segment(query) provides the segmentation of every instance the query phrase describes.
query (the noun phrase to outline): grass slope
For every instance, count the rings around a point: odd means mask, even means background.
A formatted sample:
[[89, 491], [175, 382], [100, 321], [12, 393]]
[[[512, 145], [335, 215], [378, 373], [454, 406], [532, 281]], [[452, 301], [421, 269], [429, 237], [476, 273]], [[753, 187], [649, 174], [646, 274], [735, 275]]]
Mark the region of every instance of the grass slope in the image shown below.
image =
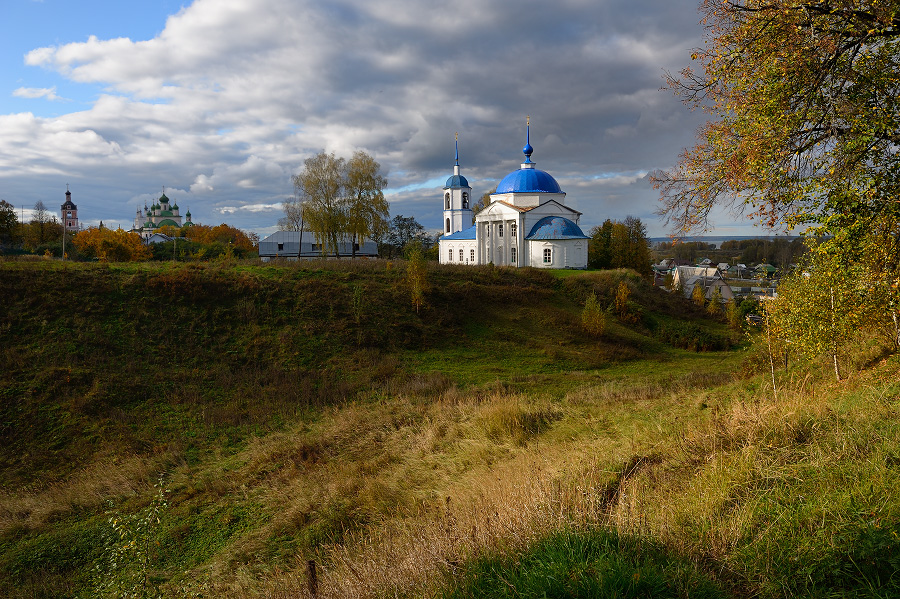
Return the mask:
[[[610, 592], [657, 592], [677, 596], [890, 595], [896, 588], [897, 456], [898, 362], [893, 354], [859, 363], [860, 374], [836, 389], [796, 371], [778, 372], [779, 402], [761, 378], [733, 378], [745, 356], [741, 351], [694, 352], [676, 347], [726, 347], [724, 326], [706, 321], [690, 304], [651, 288], [627, 272], [582, 273], [563, 278], [532, 270], [430, 267], [426, 309], [414, 312], [401, 267], [378, 262], [277, 266], [0, 264], [0, 390], [3, 443], [0, 449], [0, 592], [11, 597], [94, 597], [131, 591], [168, 596], [302, 596], [308, 592], [307, 560], [318, 564], [318, 596], [462, 596], [481, 593], [482, 580], [504, 580], [499, 596], [590, 596], [611, 580]], [[591, 291], [610, 305], [621, 280], [629, 286], [636, 315], [627, 326], [609, 314], [603, 339], [591, 339], [579, 326], [581, 305]]]

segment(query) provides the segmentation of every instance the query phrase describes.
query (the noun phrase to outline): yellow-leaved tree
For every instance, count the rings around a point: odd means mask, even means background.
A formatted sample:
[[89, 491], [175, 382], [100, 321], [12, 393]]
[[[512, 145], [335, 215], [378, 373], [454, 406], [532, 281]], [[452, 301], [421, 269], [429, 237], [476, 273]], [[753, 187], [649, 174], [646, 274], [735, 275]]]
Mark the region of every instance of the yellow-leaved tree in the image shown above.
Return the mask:
[[[791, 312], [792, 299], [774, 303], [769, 317], [800, 354], [824, 351], [836, 356], [842, 333], [892, 322], [894, 344], [900, 343], [900, 135], [900, 1], [859, 2], [852, 0], [702, 0], [700, 10], [706, 31], [704, 44], [691, 54], [697, 66], [668, 77], [668, 85], [690, 105], [707, 111], [710, 117], [698, 133], [698, 143], [684, 152], [676, 168], [651, 176], [662, 197], [661, 213], [679, 236], [708, 228], [708, 216], [723, 205], [747, 210], [763, 225], [773, 229], [804, 231], [825, 239], [803, 274], [787, 278], [778, 294], [811, 293], [811, 302], [806, 311]], [[861, 298], [847, 286], [867, 289]]]
[[110, 229], [103, 227], [93, 227], [80, 231], [73, 237], [72, 242], [85, 257], [98, 259], [103, 262], [116, 262], [141, 261], [150, 259], [151, 252], [137, 233], [128, 232], [121, 229]]

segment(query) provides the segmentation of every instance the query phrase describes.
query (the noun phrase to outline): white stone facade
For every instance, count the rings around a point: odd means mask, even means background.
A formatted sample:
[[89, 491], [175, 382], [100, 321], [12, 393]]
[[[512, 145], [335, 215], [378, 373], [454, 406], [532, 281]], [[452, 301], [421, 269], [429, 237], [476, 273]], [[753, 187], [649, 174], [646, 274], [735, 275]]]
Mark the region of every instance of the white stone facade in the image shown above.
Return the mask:
[[[468, 191], [471, 199], [471, 189], [465, 179], [459, 174], [458, 155], [454, 173], [444, 190], [444, 234], [440, 241], [439, 261], [444, 264], [492, 264], [500, 266], [586, 269], [588, 239], [577, 225], [581, 213], [565, 204], [566, 195], [550, 175], [535, 168], [530, 158], [532, 149], [527, 141], [524, 150], [526, 159], [518, 171], [512, 172], [499, 183], [497, 193], [490, 195], [491, 203], [474, 217], [475, 224], [467, 228], [465, 218], [471, 219], [472, 210], [459, 210], [461, 219], [456, 218], [455, 208], [464, 206], [462, 193]], [[465, 187], [454, 188], [451, 183], [465, 182]]]

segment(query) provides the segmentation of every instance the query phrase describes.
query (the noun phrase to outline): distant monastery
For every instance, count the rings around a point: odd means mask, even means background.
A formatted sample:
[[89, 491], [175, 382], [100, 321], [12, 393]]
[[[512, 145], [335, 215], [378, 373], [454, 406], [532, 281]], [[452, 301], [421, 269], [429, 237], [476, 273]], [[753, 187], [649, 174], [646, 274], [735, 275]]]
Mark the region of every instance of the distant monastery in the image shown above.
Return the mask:
[[179, 228], [193, 226], [189, 209], [185, 214], [183, 220], [179, 213], [178, 203], [171, 203], [164, 190], [158, 201], [149, 207], [145, 205], [143, 209], [138, 208], [132, 231], [140, 234], [143, 239], [149, 239], [160, 227], [169, 226]]
[[439, 242], [439, 259], [442, 264], [494, 264], [500, 266], [583, 269], [587, 267], [588, 239], [578, 225], [581, 213], [565, 205], [565, 194], [551, 175], [536, 168], [531, 158], [533, 149], [530, 143], [530, 122], [526, 128], [525, 160], [518, 169], [503, 178], [490, 198], [492, 202], [475, 216], [471, 206], [472, 190], [465, 177], [460, 174], [458, 143], [456, 149], [456, 164], [443, 189], [443, 207], [444, 233]]

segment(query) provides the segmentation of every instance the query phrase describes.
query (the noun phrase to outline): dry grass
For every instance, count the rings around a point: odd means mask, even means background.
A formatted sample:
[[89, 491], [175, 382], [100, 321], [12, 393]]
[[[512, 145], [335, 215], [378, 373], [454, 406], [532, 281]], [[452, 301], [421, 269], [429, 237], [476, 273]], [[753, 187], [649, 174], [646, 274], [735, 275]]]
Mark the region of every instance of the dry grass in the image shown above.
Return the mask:
[[0, 533], [6, 533], [15, 528], [38, 529], [48, 522], [66, 514], [83, 510], [92, 510], [104, 505], [111, 499], [145, 494], [152, 488], [157, 476], [172, 465], [172, 455], [164, 455], [151, 458], [135, 456], [116, 456], [99, 459], [75, 472], [65, 480], [40, 488], [30, 488], [20, 489], [14, 494], [6, 492], [0, 494]]
[[[548, 532], [564, 526], [596, 526], [615, 522], [618, 505], [627, 500], [626, 481], [659, 459], [652, 450], [673, 414], [697, 408], [684, 404], [697, 385], [710, 383], [707, 377], [686, 374], [666, 387], [657, 384], [637, 385], [627, 391], [609, 381], [577, 389], [560, 402], [485, 389], [464, 394], [451, 385], [427, 402], [417, 392], [423, 387], [435, 392], [446, 385], [429, 377], [415, 382], [396, 398], [378, 404], [352, 404], [332, 409], [320, 419], [284, 433], [260, 439], [239, 456], [241, 479], [256, 481], [248, 491], [273, 509], [272, 521], [230, 548], [231, 559], [214, 564], [211, 571], [215, 595], [224, 597], [297, 596], [307, 592], [306, 559], [317, 562], [320, 597], [372, 597], [384, 595], [435, 593], [467, 559], [486, 553], [520, 550]], [[307, 529], [321, 517], [351, 503], [355, 507], [336, 537], [322, 537], [312, 550], [300, 552], [262, 585], [240, 582], [253, 578], [253, 567], [236, 557], [262, 551], [267, 539]]]
[[[882, 466], [866, 467], [890, 446], [890, 431], [878, 428], [896, 417], [899, 388], [890, 382], [897, 367], [874, 380], [859, 377], [839, 387], [812, 383], [810, 377], [785, 375], [777, 404], [770, 390], [755, 380], [697, 389], [704, 377], [686, 376], [668, 388], [652, 384], [625, 389], [606, 383], [583, 387], [557, 403], [501, 393], [462, 395], [454, 386], [444, 391], [440, 400], [426, 403], [413, 399], [387, 404], [373, 417], [372, 407], [349, 406], [335, 411], [320, 428], [306, 431], [321, 442], [313, 450], [290, 435], [259, 444], [255, 464], [279, 462], [294, 451], [294, 466], [271, 480], [271, 498], [287, 507], [282, 518], [295, 519], [318, 503], [344, 495], [372, 508], [367, 519], [336, 542], [323, 542], [258, 585], [246, 567], [223, 584], [211, 587], [221, 597], [308, 597], [307, 559], [317, 562], [318, 597], [437, 596], [467, 561], [482, 555], [519, 552], [554, 529], [607, 526], [621, 533], [660, 540], [677, 555], [687, 555], [738, 592], [771, 593], [781, 585], [776, 574], [786, 535], [795, 524], [817, 539], [850, 522], [842, 484], [857, 492], [864, 485], [875, 485], [877, 493], [900, 494], [900, 485]], [[798, 489], [813, 495], [820, 484], [823, 497], [802, 514], [790, 510]], [[699, 403], [710, 406], [701, 417], [675, 423], [676, 434], [662, 422]], [[311, 477], [310, 456], [337, 461]], [[528, 429], [529, 417], [553, 421], [546, 431]], [[613, 418], [602, 427], [579, 423], [588, 409], [595, 421]], [[799, 533], [789, 540], [799, 552], [807, 542]], [[645, 413], [632, 420], [617, 417], [636, 411]], [[335, 447], [349, 447], [346, 454], [329, 454]], [[375, 461], [372, 442], [384, 456]], [[828, 519], [817, 532], [815, 518]]]

